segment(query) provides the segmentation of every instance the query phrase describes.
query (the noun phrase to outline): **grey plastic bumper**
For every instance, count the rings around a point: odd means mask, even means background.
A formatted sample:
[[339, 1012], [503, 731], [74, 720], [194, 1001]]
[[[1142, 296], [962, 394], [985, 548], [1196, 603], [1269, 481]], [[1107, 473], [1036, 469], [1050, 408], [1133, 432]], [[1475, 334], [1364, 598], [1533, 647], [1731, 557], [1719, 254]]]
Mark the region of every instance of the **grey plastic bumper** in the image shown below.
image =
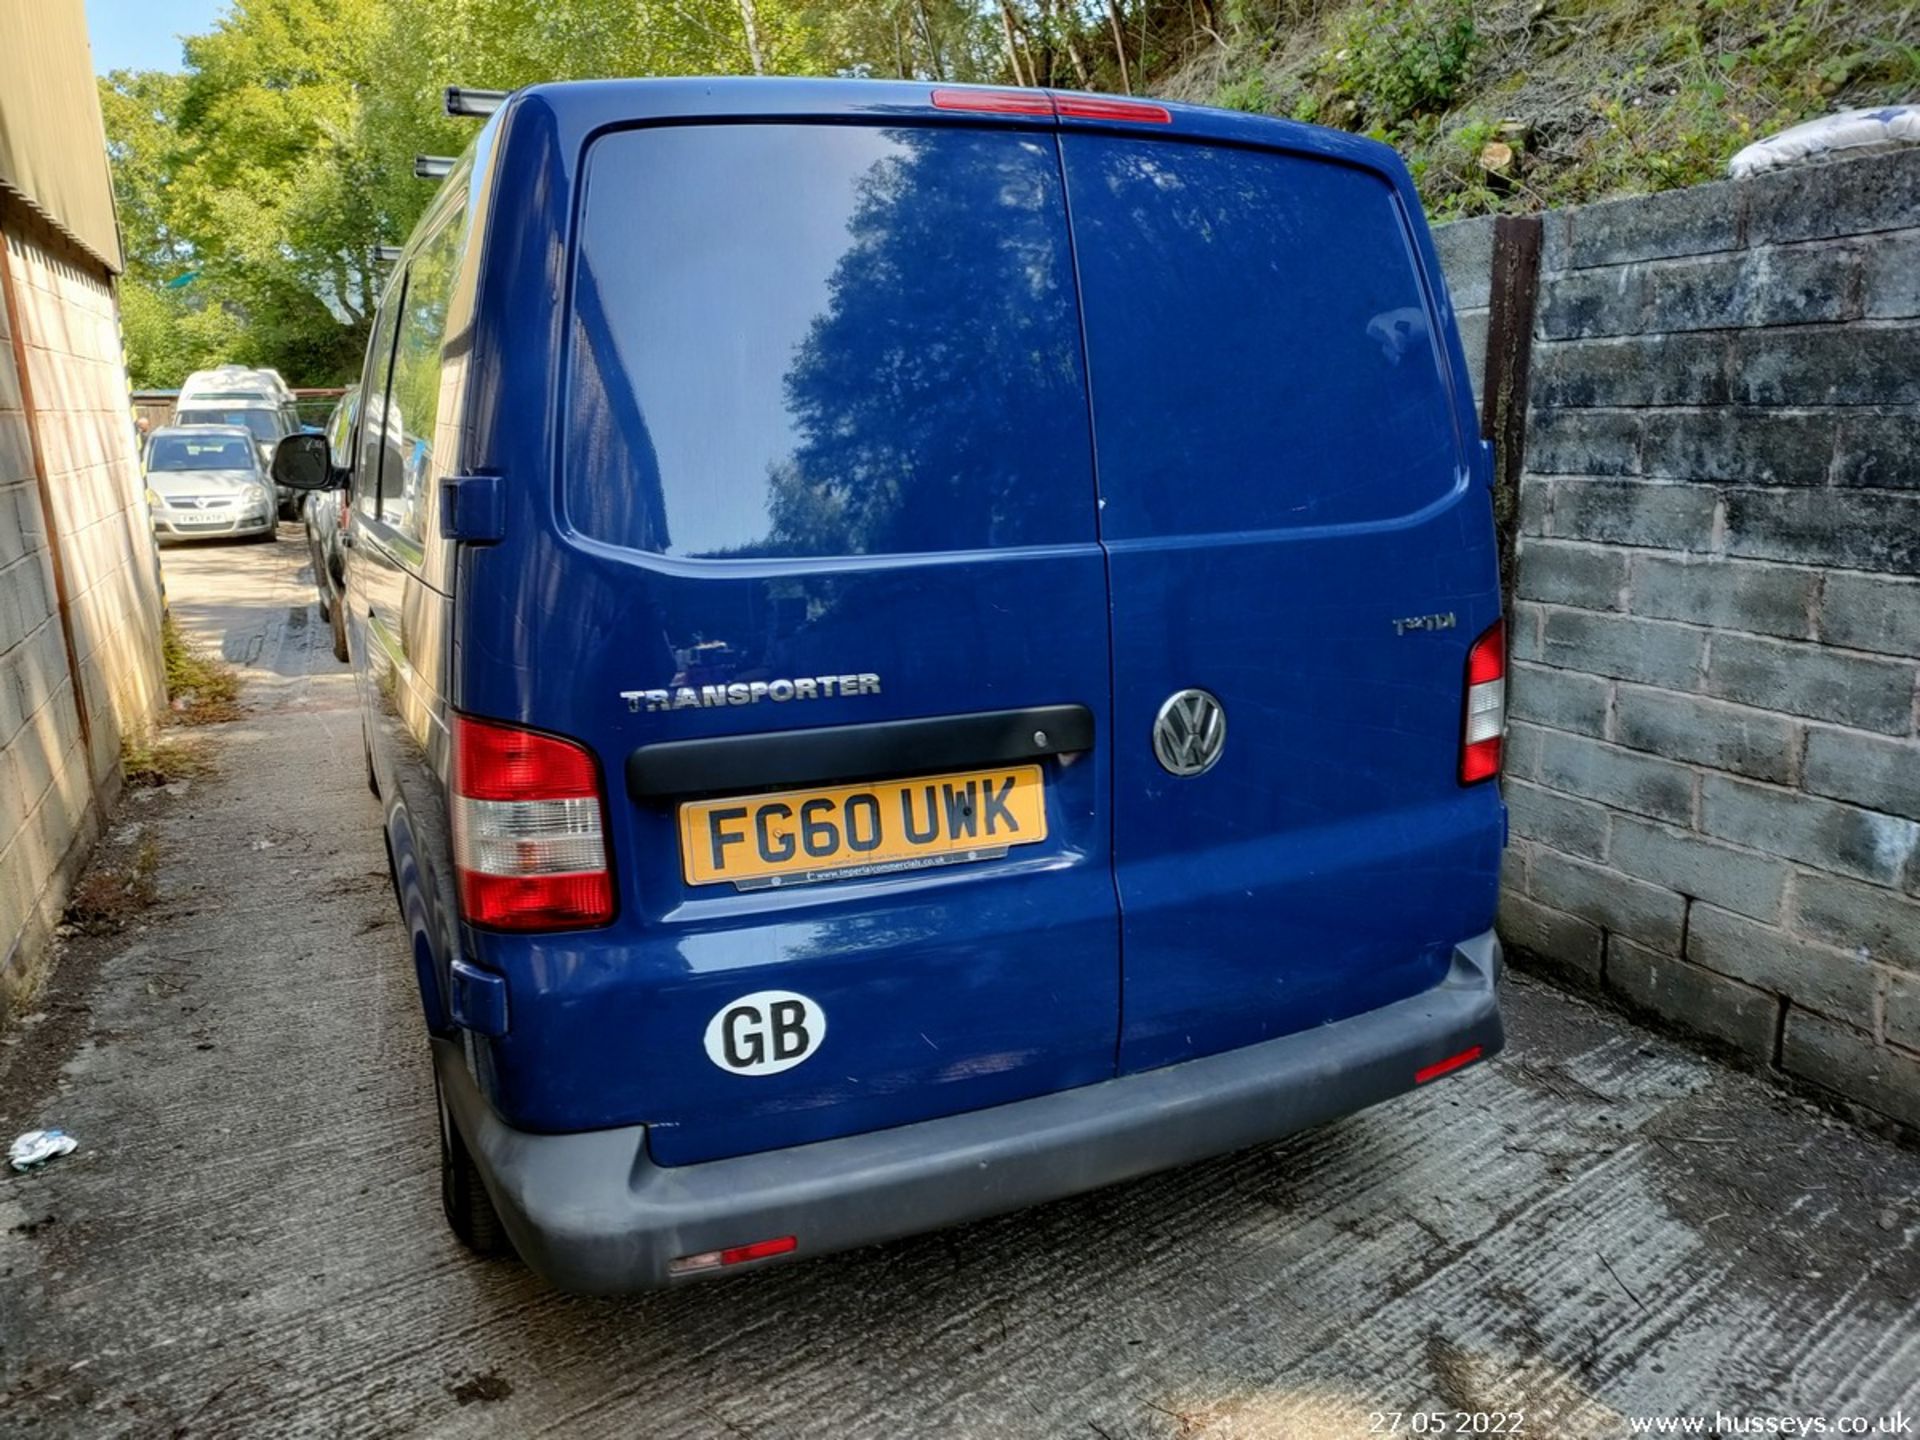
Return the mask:
[[435, 1041], [435, 1058], [448, 1102], [519, 1253], [543, 1278], [569, 1291], [611, 1293], [665, 1285], [673, 1258], [790, 1234], [799, 1237], [793, 1259], [878, 1242], [1011, 1210], [1275, 1139], [1414, 1089], [1416, 1071], [1478, 1045], [1484, 1058], [1499, 1052], [1505, 1038], [1496, 994], [1502, 955], [1492, 931], [1457, 946], [1447, 979], [1427, 992], [1346, 1020], [1245, 1048], [1010, 1104], [787, 1149], [686, 1166], [658, 1167], [647, 1157], [645, 1126], [555, 1135], [520, 1132], [503, 1124], [478, 1092], [457, 1042]]

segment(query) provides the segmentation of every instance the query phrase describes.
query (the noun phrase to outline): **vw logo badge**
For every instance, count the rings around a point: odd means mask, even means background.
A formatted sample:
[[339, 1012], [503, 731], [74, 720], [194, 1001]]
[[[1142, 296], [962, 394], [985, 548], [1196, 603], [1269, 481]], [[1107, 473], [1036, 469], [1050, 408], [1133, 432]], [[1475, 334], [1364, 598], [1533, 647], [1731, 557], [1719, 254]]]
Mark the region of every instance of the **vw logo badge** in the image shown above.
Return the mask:
[[1215, 696], [1203, 689], [1191, 688], [1176, 692], [1164, 702], [1155, 719], [1153, 729], [1153, 748], [1159, 763], [1171, 774], [1184, 777], [1199, 775], [1212, 767], [1222, 755], [1226, 738], [1226, 720], [1223, 707]]

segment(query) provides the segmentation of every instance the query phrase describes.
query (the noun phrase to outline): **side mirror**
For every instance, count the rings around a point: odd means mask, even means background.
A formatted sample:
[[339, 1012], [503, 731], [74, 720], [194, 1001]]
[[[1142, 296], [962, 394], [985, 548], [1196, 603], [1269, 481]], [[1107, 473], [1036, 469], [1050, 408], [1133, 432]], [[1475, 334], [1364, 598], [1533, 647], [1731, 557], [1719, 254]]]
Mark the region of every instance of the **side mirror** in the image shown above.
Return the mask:
[[330, 448], [324, 435], [296, 433], [281, 438], [274, 451], [271, 472], [274, 483], [287, 489], [305, 492], [338, 489], [337, 473], [332, 466]]

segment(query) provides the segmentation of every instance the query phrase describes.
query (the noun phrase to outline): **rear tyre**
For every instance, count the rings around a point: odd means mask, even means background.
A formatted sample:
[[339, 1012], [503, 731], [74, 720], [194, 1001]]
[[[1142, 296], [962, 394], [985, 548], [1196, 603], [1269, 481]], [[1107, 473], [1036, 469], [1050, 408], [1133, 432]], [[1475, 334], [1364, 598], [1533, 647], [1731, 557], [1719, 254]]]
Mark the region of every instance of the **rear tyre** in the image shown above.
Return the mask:
[[511, 1245], [475, 1164], [451, 1117], [436, 1073], [435, 1092], [440, 1134], [443, 1211], [454, 1234], [468, 1249], [481, 1256], [497, 1256], [510, 1252]]
[[320, 617], [324, 621], [332, 622], [334, 618], [333, 613], [334, 607], [331, 600], [330, 589], [323, 579], [317, 585], [317, 605]]
[[370, 793], [377, 798], [381, 795], [371, 755], [370, 743], [366, 734], [364, 719], [363, 721], [363, 757], [365, 764], [367, 786]]
[[345, 662], [349, 660], [349, 656], [343, 611], [337, 602], [322, 611], [329, 618], [331, 626], [333, 654], [338, 661]]

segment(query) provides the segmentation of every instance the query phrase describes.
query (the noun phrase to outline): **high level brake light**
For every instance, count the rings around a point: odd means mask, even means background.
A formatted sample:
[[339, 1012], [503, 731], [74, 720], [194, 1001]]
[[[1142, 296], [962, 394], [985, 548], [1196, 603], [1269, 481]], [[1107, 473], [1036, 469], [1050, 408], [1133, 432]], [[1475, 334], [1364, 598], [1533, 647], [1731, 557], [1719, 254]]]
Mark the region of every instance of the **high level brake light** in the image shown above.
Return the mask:
[[456, 716], [454, 724], [453, 845], [462, 916], [472, 924], [510, 930], [547, 930], [602, 925], [614, 917], [613, 887], [606, 849], [603, 800], [598, 766], [591, 752], [574, 742], [504, 724]]
[[1173, 116], [1165, 107], [1144, 102], [1060, 93], [1056, 98], [1057, 113], [1063, 116], [1090, 119], [1170, 124]]
[[1475, 641], [1468, 655], [1464, 722], [1459, 774], [1461, 784], [1473, 784], [1499, 774], [1504, 726], [1506, 656], [1503, 621], [1497, 621]]
[[931, 94], [931, 103], [935, 108], [993, 113], [1050, 116], [1054, 114], [1053, 101], [1046, 92], [1036, 90], [936, 89]]
[[993, 113], [1168, 124], [1173, 120], [1170, 110], [1152, 103], [1069, 93], [1056, 94], [1039, 89], [1003, 90], [960, 88], [937, 88], [931, 92], [931, 103], [935, 108]]

